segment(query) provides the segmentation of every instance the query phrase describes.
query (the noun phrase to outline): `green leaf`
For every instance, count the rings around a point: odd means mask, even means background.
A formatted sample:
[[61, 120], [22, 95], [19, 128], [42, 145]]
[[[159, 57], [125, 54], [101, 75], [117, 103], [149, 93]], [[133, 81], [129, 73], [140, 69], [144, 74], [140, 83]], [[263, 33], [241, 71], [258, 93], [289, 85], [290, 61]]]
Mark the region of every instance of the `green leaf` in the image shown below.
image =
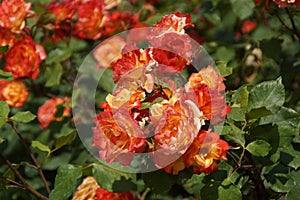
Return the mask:
[[0, 116], [6, 118], [7, 118], [10, 111], [10, 109], [7, 103], [3, 101], [0, 101]]
[[36, 141], [32, 141], [31, 147], [32, 146], [34, 148], [36, 148], [42, 151], [44, 151], [50, 153], [51, 151], [51, 150], [47, 145], [40, 143], [42, 142]]
[[293, 125], [294, 127], [298, 127], [297, 126], [299, 122], [299, 116], [297, 112], [292, 109], [283, 107], [274, 115], [272, 115], [261, 118], [259, 125], [262, 125], [272, 123], [277, 123], [289, 121], [289, 123]]
[[299, 198], [300, 193], [300, 189], [299, 187], [295, 187], [293, 188], [288, 192], [287, 193], [285, 199], [286, 200], [295, 200]]
[[[223, 60], [230, 61], [234, 58], [235, 54], [235, 52], [233, 48], [229, 46], [221, 46], [217, 49], [216, 54], [216, 58], [220, 60]], [[225, 63], [225, 68], [226, 66], [226, 62], [224, 62], [223, 61], [223, 66], [224, 64]], [[221, 75], [222, 77], [222, 74], [220, 71]], [[216, 63], [217, 65], [219, 64], [217, 63]], [[230, 75], [230, 74], [231, 73], [227, 74]], [[231, 70], [232, 72], [232, 69]]]
[[227, 62], [223, 61], [217, 61], [216, 63], [218, 71], [222, 77], [224, 77], [228, 76], [232, 74], [232, 69], [233, 71], [232, 67], [228, 67], [227, 64]]
[[113, 186], [116, 181], [126, 180], [129, 181], [134, 182], [136, 181], [136, 177], [135, 174], [131, 173], [128, 173], [111, 168], [108, 167], [100, 164], [94, 164], [92, 169], [93, 175], [96, 180], [101, 187], [105, 189], [113, 192]]
[[205, 174], [202, 174], [198, 175], [194, 174], [190, 179], [188, 179], [184, 185], [184, 187], [188, 192], [192, 194], [196, 197], [200, 199], [201, 197], [201, 190], [205, 185], [205, 183], [203, 181], [205, 177]]
[[253, 1], [245, 0], [230, 0], [232, 8], [233, 13], [242, 20], [247, 18], [248, 17], [252, 15], [255, 5]]
[[226, 139], [226, 140], [233, 141], [243, 147], [245, 147], [245, 140], [244, 131], [243, 131], [239, 128], [233, 124], [229, 124], [229, 126], [224, 126], [223, 130], [222, 131], [222, 135], [224, 135]]
[[266, 116], [272, 115], [273, 113], [269, 110], [264, 107], [261, 108], [253, 109], [249, 112], [246, 114], [247, 120], [258, 119], [259, 119]]
[[257, 85], [253, 88], [251, 90], [249, 93], [250, 94], [249, 96], [248, 111], [254, 109], [266, 107], [270, 111], [274, 112], [279, 109], [278, 108], [282, 106], [285, 100], [285, 94], [284, 85], [282, 84], [281, 77], [280, 77], [276, 80], [263, 82]]
[[263, 156], [261, 157], [267, 156], [271, 149], [272, 149], [271, 145], [267, 142], [263, 140], [258, 140], [254, 141], [250, 143], [246, 146], [246, 150], [248, 150], [252, 155], [257, 156]]
[[227, 199], [234, 200], [238, 200], [242, 199], [242, 195], [241, 192], [238, 187], [234, 185], [230, 185], [229, 187], [225, 187], [221, 186], [218, 188], [218, 200], [229, 200]]
[[7, 45], [5, 46], [0, 46], [0, 54], [2, 54], [6, 52], [7, 50], [8, 52], [9, 46]]
[[54, 63], [58, 63], [64, 61], [70, 57], [71, 56], [71, 52], [70, 50], [66, 48], [62, 49], [57, 49], [59, 48], [52, 50], [48, 55], [46, 60], [46, 64], [49, 65]]
[[246, 109], [244, 108], [231, 107], [231, 110], [227, 116], [229, 119], [233, 119], [235, 121], [245, 121], [245, 117]]
[[52, 68], [52, 66], [50, 67], [51, 66], [46, 67], [45, 76], [47, 77], [47, 81], [45, 85], [47, 87], [51, 87], [56, 86], [60, 84], [61, 77], [63, 73], [63, 69], [61, 65], [62, 64], [57, 63], [56, 62]]
[[0, 69], [0, 80], [3, 79], [7, 81], [10, 81], [15, 79], [12, 77], [12, 73], [10, 72], [6, 72]]
[[103, 73], [99, 81], [99, 86], [105, 90], [106, 91], [110, 93], [113, 93], [113, 91], [115, 87], [114, 80], [113, 82], [112, 76], [113, 72], [112, 70], [108, 70], [106, 69]]
[[66, 145], [70, 144], [75, 139], [76, 135], [76, 132], [73, 128], [70, 132], [65, 135], [63, 135], [57, 138], [55, 144], [55, 149], [52, 151], [55, 151]]
[[10, 118], [10, 119], [14, 121], [23, 123], [27, 123], [35, 119], [36, 117], [37, 116], [33, 114], [29, 111], [24, 111], [26, 112], [19, 112], [15, 114], [15, 115]]
[[74, 165], [66, 164], [68, 165], [63, 165], [59, 167], [57, 175], [56, 175], [54, 188], [50, 194], [49, 199], [52, 200], [67, 200], [74, 192], [76, 188], [77, 184], [77, 180], [82, 177], [82, 172], [81, 168], [73, 166]]

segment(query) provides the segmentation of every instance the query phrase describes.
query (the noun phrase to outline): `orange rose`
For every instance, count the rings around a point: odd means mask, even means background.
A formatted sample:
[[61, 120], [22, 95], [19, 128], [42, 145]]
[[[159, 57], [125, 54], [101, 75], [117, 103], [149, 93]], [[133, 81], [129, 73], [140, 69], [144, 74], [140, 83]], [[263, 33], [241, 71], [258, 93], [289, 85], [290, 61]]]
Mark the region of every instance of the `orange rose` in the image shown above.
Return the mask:
[[55, 116], [57, 112], [57, 106], [62, 105], [70, 101], [69, 98], [65, 97], [56, 97], [58, 98], [53, 98], [46, 101], [43, 105], [39, 107], [37, 114], [37, 117], [42, 129], [43, 129], [49, 126], [49, 124], [53, 121], [60, 121], [65, 117], [70, 116], [71, 108], [67, 106], [64, 107], [63, 114], [59, 117]]
[[0, 81], [0, 100], [5, 101], [9, 106], [14, 107], [20, 108], [23, 105], [27, 98], [28, 94], [25, 84], [20, 80], [9, 81], [1, 80]]
[[27, 77], [34, 79], [36, 79], [39, 73], [39, 67], [42, 60], [46, 58], [46, 55], [44, 49], [41, 45], [36, 45], [33, 40], [30, 36], [24, 36], [23, 38], [14, 44], [12, 48], [7, 51], [5, 55], [5, 59], [6, 61], [4, 69], [5, 71], [12, 72], [14, 78]]
[[79, 5], [78, 10], [78, 20], [74, 25], [74, 36], [75, 36], [81, 39], [91, 39], [95, 40], [99, 38], [101, 35], [101, 29], [105, 21], [104, 9], [104, 5], [103, 1], [95, 0], [90, 0]]
[[256, 27], [257, 25], [257, 23], [253, 21], [247, 20], [243, 22], [241, 29], [241, 31], [243, 34], [252, 32]]
[[23, 0], [3, 0], [0, 6], [0, 25], [1, 27], [10, 29], [11, 31], [19, 33], [25, 26], [25, 19], [30, 13], [31, 3], [27, 3]]
[[106, 40], [102, 43], [96, 47], [96, 49], [93, 53], [93, 55], [97, 62], [97, 67], [104, 68], [111, 68], [115, 61], [122, 57], [122, 50], [126, 43], [125, 42], [121, 37], [120, 37], [117, 36], [110, 39]]
[[0, 28], [0, 46], [7, 46], [5, 45], [13, 46], [13, 44], [17, 41], [18, 37], [18, 35], [12, 32], [8, 29], [4, 28]]
[[226, 152], [229, 148], [227, 142], [221, 139], [217, 133], [209, 131], [201, 130], [197, 137], [184, 155], [184, 160], [186, 167], [193, 166], [194, 173], [201, 173], [203, 172], [208, 174], [214, 171], [218, 168], [218, 162], [221, 160], [226, 160]]
[[47, 10], [55, 15], [56, 19], [56, 24], [60, 24], [62, 22], [66, 20], [70, 20], [75, 13], [76, 10], [80, 2], [77, 0], [65, 0], [61, 2], [60, 1], [56, 1], [52, 2], [51, 3], [47, 5]]

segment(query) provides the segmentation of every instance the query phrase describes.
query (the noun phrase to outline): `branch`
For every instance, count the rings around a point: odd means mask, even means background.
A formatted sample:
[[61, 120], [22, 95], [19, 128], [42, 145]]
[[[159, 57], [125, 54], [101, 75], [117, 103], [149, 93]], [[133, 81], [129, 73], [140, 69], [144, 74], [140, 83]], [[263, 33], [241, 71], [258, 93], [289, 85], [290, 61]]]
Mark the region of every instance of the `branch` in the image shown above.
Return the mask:
[[0, 157], [5, 163], [14, 173], [20, 180], [21, 181], [23, 185], [22, 185], [25, 189], [29, 191], [40, 199], [44, 200], [48, 200], [48, 198], [40, 193], [34, 189], [27, 183], [25, 179], [20, 173], [12, 164], [7, 158], [2, 155], [1, 151], [0, 153]]
[[11, 126], [15, 132], [18, 136], [23, 145], [27, 151], [30, 155], [31, 159], [32, 159], [37, 170], [41, 178], [46, 189], [49, 195], [50, 193], [50, 189], [45, 177], [41, 168], [41, 167], [36, 158], [32, 152], [28, 145], [18, 130], [12, 121], [10, 122], [9, 122]]
[[289, 17], [290, 21], [292, 25], [293, 31], [297, 37], [299, 41], [300, 39], [300, 34], [297, 28], [294, 20], [293, 17], [288, 8], [285, 8], [285, 10]]

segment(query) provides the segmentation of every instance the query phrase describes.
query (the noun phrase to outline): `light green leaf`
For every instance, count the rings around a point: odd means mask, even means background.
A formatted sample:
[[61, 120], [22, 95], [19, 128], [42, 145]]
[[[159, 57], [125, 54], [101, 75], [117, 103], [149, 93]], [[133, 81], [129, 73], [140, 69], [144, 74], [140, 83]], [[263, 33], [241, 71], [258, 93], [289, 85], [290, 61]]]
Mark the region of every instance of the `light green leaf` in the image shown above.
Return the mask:
[[216, 63], [218, 71], [222, 77], [224, 77], [228, 76], [232, 74], [232, 69], [233, 71], [232, 67], [228, 67], [227, 64], [227, 62], [223, 61], [217, 61]]
[[13, 117], [9, 118], [14, 121], [23, 123], [27, 123], [35, 119], [36, 117], [37, 116], [33, 114], [29, 111], [24, 111], [26, 112], [20, 112], [16, 113]]
[[282, 84], [281, 77], [280, 77], [276, 80], [263, 82], [257, 85], [250, 91], [248, 107], [248, 111], [254, 109], [266, 107], [270, 111], [274, 112], [280, 108], [283, 104], [285, 100], [285, 94], [284, 85]]
[[260, 119], [259, 125], [262, 125], [272, 123], [277, 123], [287, 121], [295, 127], [297, 127], [297, 126], [299, 122], [299, 116], [297, 112], [292, 109], [288, 108], [282, 107], [276, 114], [264, 117]]
[[246, 150], [248, 150], [252, 155], [257, 156], [263, 156], [261, 157], [267, 156], [270, 151], [271, 151], [272, 147], [269, 143], [263, 140], [258, 140], [254, 141], [250, 143], [246, 146]]
[[231, 107], [231, 110], [227, 116], [229, 119], [233, 119], [235, 121], [245, 121], [245, 117], [246, 109], [244, 108]]
[[46, 60], [46, 64], [49, 65], [55, 63], [60, 63], [58, 62], [64, 61], [70, 57], [71, 55], [71, 51], [69, 49], [65, 48], [66, 49], [55, 49], [51, 51], [48, 55]]
[[50, 153], [51, 151], [51, 150], [47, 145], [40, 143], [42, 142], [36, 141], [32, 141], [31, 147], [32, 146], [34, 148], [36, 148], [42, 151], [44, 151]]
[[300, 193], [300, 189], [299, 187], [295, 187], [293, 188], [288, 192], [287, 193], [285, 199], [286, 200], [295, 200], [299, 198]]
[[105, 189], [111, 191], [113, 191], [113, 184], [117, 181], [119, 181], [123, 179], [135, 182], [136, 181], [136, 177], [135, 174], [131, 173], [128, 173], [111, 168], [108, 167], [100, 164], [94, 164], [92, 171], [94, 177], [100, 186]]
[[10, 72], [6, 72], [0, 69], [0, 80], [3, 79], [7, 81], [10, 81], [15, 79], [12, 77], [12, 73]]
[[234, 185], [230, 185], [228, 188], [228, 186], [226, 187], [220, 186], [218, 189], [218, 200], [229, 200], [227, 199], [234, 200], [238, 200], [242, 199], [242, 195], [238, 187]]
[[247, 18], [248, 17], [252, 15], [255, 5], [253, 1], [245, 0], [230, 0], [232, 8], [233, 13], [242, 20]]
[[7, 103], [3, 101], [0, 101], [0, 116], [6, 118], [7, 118], [10, 111], [10, 109]]
[[229, 124], [229, 126], [224, 126], [223, 130], [222, 131], [222, 135], [224, 135], [226, 139], [234, 142], [238, 144], [243, 147], [245, 146], [245, 140], [244, 131], [243, 131], [239, 128], [233, 124]]
[[52, 200], [67, 200], [74, 192], [76, 188], [77, 184], [77, 180], [82, 177], [82, 172], [81, 168], [73, 166], [74, 165], [66, 164], [68, 165], [63, 165], [59, 167], [57, 175], [56, 175], [54, 188], [50, 194], [49, 199]]
[[51, 65], [51, 67], [49, 66], [46, 68], [45, 75], [47, 79], [47, 81], [45, 85], [46, 87], [50, 87], [55, 86], [60, 84], [61, 77], [63, 73], [63, 69], [61, 65], [62, 64], [56, 63], [55, 63], [53, 67]]
[[233, 106], [238, 106], [242, 108], [246, 108], [248, 106], [249, 92], [246, 86], [243, 86], [236, 90], [236, 91], [232, 96]]

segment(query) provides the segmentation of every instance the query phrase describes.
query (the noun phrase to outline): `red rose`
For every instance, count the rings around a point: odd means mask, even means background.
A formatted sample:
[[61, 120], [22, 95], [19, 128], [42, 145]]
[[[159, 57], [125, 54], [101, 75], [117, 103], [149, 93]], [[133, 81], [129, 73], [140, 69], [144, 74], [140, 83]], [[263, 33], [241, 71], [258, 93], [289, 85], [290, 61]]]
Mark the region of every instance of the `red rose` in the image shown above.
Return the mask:
[[13, 45], [12, 48], [7, 51], [5, 55], [5, 59], [6, 61], [4, 69], [5, 71], [12, 72], [14, 78], [27, 77], [34, 79], [36, 79], [39, 74], [39, 67], [42, 60], [46, 58], [46, 55], [43, 47], [40, 45], [35, 44], [33, 40], [30, 36], [24, 36], [24, 37]]

